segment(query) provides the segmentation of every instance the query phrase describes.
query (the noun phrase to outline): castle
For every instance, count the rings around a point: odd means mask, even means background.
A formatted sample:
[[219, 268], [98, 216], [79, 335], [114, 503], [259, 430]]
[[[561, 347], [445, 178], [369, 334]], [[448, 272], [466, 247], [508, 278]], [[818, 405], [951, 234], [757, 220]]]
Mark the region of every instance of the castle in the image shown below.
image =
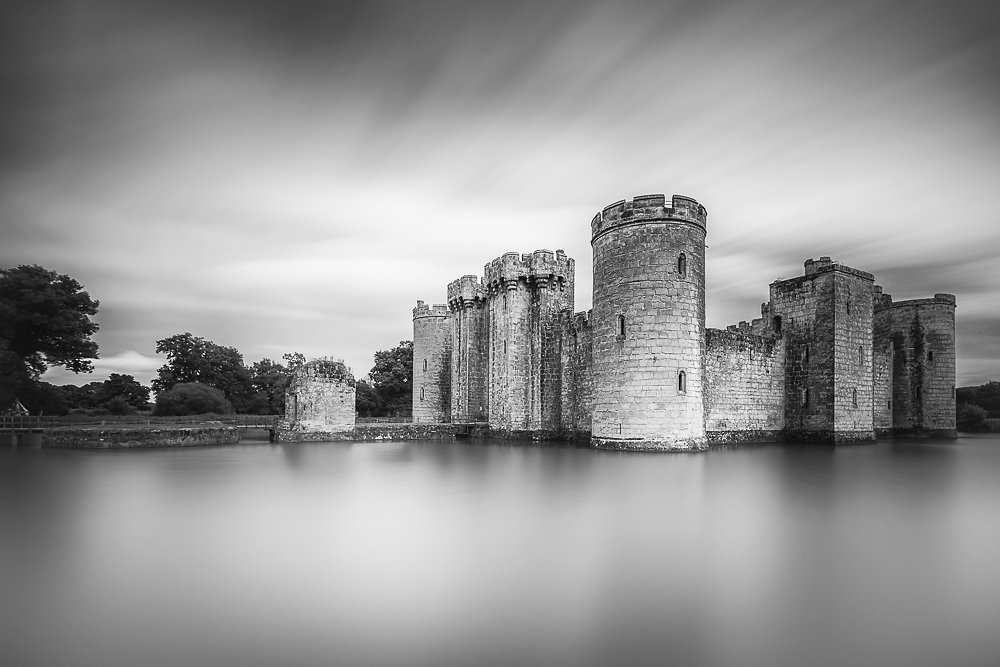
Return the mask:
[[947, 294], [897, 303], [874, 282], [874, 275], [824, 258], [806, 261], [803, 276], [773, 282], [759, 318], [720, 330], [705, 327], [705, 245], [708, 212], [698, 201], [682, 196], [648, 195], [608, 205], [591, 220], [593, 256], [593, 310], [574, 314], [574, 261], [561, 250], [505, 254], [486, 264], [483, 276], [465, 275], [447, 285], [447, 305], [428, 305], [419, 300], [414, 310], [413, 422], [417, 423], [485, 424], [489, 434], [515, 437], [587, 439], [594, 447], [627, 450], [701, 450], [718, 443], [794, 441], [863, 442], [890, 435], [955, 437], [955, 296]]

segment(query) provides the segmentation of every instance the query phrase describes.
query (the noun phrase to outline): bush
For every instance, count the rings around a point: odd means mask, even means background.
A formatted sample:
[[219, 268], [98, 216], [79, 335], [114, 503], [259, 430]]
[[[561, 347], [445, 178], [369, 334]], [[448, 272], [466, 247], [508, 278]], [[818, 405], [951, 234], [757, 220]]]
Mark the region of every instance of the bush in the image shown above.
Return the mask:
[[116, 395], [109, 399], [104, 403], [104, 407], [110, 415], [129, 415], [134, 414], [135, 410], [134, 408], [124, 396]]
[[176, 416], [199, 415], [208, 413], [227, 414], [233, 414], [233, 408], [222, 392], [214, 387], [199, 383], [178, 383], [171, 389], [157, 395], [153, 414], [157, 416]]
[[989, 430], [987, 419], [988, 414], [987, 410], [977, 405], [966, 403], [959, 403], [956, 408], [956, 423], [958, 431], [967, 432], [985, 432]]

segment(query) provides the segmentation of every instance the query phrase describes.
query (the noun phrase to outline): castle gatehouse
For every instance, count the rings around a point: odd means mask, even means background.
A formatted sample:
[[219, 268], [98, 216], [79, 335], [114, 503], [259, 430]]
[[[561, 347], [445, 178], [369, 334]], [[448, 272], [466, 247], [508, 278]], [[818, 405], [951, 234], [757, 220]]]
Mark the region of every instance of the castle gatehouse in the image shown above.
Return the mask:
[[874, 275], [825, 258], [806, 260], [802, 276], [773, 282], [759, 318], [720, 330], [705, 327], [705, 245], [708, 212], [697, 200], [682, 196], [648, 195], [608, 205], [590, 222], [593, 253], [593, 309], [574, 314], [574, 261], [561, 250], [507, 253], [486, 264], [482, 276], [466, 275], [447, 285], [447, 304], [429, 305], [420, 300], [414, 309], [413, 414], [415, 423], [483, 424], [493, 436], [586, 440], [598, 448], [651, 451], [698, 451], [718, 443], [793, 441], [866, 442], [889, 435], [955, 437], [955, 296], [941, 293], [930, 298], [896, 302], [875, 283]]

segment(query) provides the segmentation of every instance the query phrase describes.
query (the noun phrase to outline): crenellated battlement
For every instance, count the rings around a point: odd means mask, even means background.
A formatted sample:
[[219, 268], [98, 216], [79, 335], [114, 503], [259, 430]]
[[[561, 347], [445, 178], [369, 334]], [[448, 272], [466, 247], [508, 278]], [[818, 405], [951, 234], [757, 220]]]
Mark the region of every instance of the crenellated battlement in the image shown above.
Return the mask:
[[936, 305], [941, 305], [955, 307], [957, 302], [955, 295], [947, 293], [936, 293], [933, 297], [920, 299], [914, 299], [899, 301], [893, 301], [891, 294], [879, 294], [875, 304], [876, 310], [884, 310], [890, 308], [909, 308]]
[[419, 299], [416, 306], [413, 310], [413, 319], [429, 317], [448, 317], [450, 313], [448, 305], [444, 304], [437, 304], [429, 305]]
[[541, 288], [546, 287], [553, 288], [573, 277], [575, 264], [574, 260], [567, 257], [564, 251], [560, 249], [554, 252], [542, 249], [529, 254], [522, 254], [515, 252], [508, 252], [484, 265], [484, 284], [490, 293], [495, 293], [505, 289], [516, 289], [519, 282], [524, 281], [527, 285]]
[[668, 203], [664, 194], [635, 196], [631, 201], [622, 200], [607, 206], [592, 219], [592, 240], [617, 227], [640, 223], [672, 221], [693, 224], [703, 230], [707, 230], [707, 210], [695, 200], [687, 196], [674, 195]]
[[447, 289], [448, 305], [452, 310], [456, 310], [466, 307], [471, 307], [476, 303], [483, 300], [485, 292], [482, 284], [478, 276], [472, 275], [465, 275], [449, 284]]

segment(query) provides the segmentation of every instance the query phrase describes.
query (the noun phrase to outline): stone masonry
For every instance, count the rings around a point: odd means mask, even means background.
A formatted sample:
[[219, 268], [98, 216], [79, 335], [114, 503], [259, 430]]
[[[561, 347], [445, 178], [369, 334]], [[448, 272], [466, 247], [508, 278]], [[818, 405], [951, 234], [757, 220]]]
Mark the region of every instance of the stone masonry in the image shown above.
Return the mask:
[[316, 359], [308, 362], [294, 372], [286, 391], [285, 416], [278, 424], [274, 440], [282, 442], [309, 441], [323, 441], [333, 439], [338, 435], [351, 432], [355, 426], [355, 380], [350, 370], [343, 362], [326, 359]]
[[949, 294], [898, 303], [883, 293], [872, 275], [826, 258], [806, 260], [803, 276], [773, 282], [759, 318], [720, 330], [705, 328], [705, 243], [708, 213], [698, 201], [683, 196], [645, 195], [606, 206], [591, 221], [594, 275], [592, 311], [574, 314], [574, 263], [562, 250], [504, 254], [486, 265], [482, 278], [468, 274], [447, 285], [447, 306], [428, 306], [419, 300], [414, 311], [414, 421], [463, 424], [500, 436], [584, 440], [597, 448], [694, 452], [721, 443], [776, 441], [868, 442], [885, 435], [955, 437], [955, 297]]

